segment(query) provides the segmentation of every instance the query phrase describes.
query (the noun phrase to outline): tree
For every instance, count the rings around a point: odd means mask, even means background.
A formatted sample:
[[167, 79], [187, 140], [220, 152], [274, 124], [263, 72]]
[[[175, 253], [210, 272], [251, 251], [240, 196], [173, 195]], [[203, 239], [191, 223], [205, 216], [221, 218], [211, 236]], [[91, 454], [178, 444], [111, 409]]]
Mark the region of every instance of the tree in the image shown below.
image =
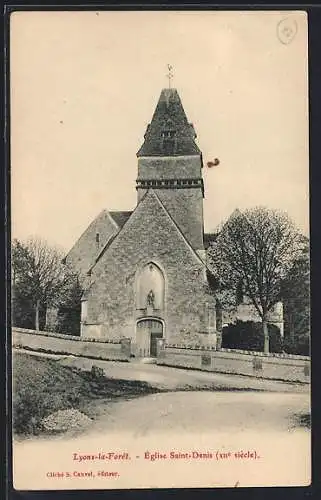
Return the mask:
[[26, 328], [32, 328], [34, 323], [32, 300], [32, 291], [27, 289], [26, 276], [25, 270], [28, 269], [29, 255], [26, 248], [17, 240], [13, 240], [11, 260], [12, 268], [12, 321], [14, 326], [22, 326]]
[[62, 264], [63, 257], [63, 253], [58, 249], [49, 245], [43, 240], [35, 238], [31, 238], [24, 243], [17, 240], [13, 240], [12, 253], [12, 269], [13, 309], [17, 304], [19, 298], [20, 300], [20, 305], [23, 301], [30, 306], [25, 312], [30, 315], [30, 308], [33, 312], [35, 329], [39, 331], [40, 315], [41, 311], [49, 307], [53, 307], [58, 306], [62, 302], [74, 279], [74, 274], [72, 270], [66, 266]]
[[227, 221], [219, 228], [216, 240], [209, 248], [209, 262], [214, 272], [221, 280], [221, 293], [231, 297], [231, 290], [233, 296], [240, 295], [240, 283], [242, 283], [243, 292], [255, 308], [261, 319], [264, 338], [264, 352], [269, 352], [268, 313], [281, 298], [281, 290], [282, 284], [288, 275], [294, 260], [300, 251], [301, 238], [292, 221], [285, 213], [261, 207], [257, 207], [243, 212], [236, 210]]
[[64, 296], [64, 300], [61, 302], [59, 307], [56, 328], [57, 331], [66, 334], [76, 335], [80, 335], [81, 306], [81, 298], [83, 293], [83, 289], [80, 282], [79, 278], [76, 273], [73, 278], [70, 282], [70, 285]]
[[284, 306], [284, 331], [287, 343], [287, 348], [294, 352], [300, 353], [304, 349], [308, 354], [309, 346], [310, 320], [310, 272], [309, 249], [309, 241], [307, 237], [302, 237], [302, 250], [298, 257], [294, 259], [293, 263], [288, 275], [282, 285], [282, 299]]

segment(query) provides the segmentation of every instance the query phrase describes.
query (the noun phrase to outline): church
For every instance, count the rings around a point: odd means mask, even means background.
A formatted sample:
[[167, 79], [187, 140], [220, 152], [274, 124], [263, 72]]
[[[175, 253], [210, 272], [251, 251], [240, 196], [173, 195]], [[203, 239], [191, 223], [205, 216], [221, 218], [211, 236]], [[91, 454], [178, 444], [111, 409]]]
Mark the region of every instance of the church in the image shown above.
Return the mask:
[[[202, 173], [203, 165], [202, 154], [196, 142], [196, 134], [193, 124], [189, 123], [177, 90], [173, 88], [165, 88], [161, 92], [155, 111], [145, 133], [143, 143], [137, 153], [136, 206], [132, 211], [102, 211], [79, 238], [64, 260], [81, 275], [84, 292], [82, 297], [80, 335], [87, 338], [108, 339], [130, 338], [133, 356], [156, 356], [157, 339], [163, 338], [166, 343], [186, 344], [195, 343], [220, 348], [222, 337], [222, 326], [238, 321], [260, 321], [258, 314], [249, 302], [240, 303], [233, 312], [223, 311], [219, 300], [218, 281], [209, 268], [207, 260], [207, 248], [216, 235], [204, 233], [203, 212], [204, 186]], [[278, 302], [269, 313], [269, 323], [277, 326], [283, 338], [283, 304]]]
[[101, 339], [130, 338], [133, 356], [155, 356], [157, 339], [161, 338], [170, 343], [199, 339], [203, 344], [217, 345], [222, 325], [221, 311], [215, 295], [216, 281], [207, 264], [206, 251], [211, 235], [204, 234], [203, 213], [204, 186], [202, 174], [203, 165], [202, 154], [196, 142], [196, 134], [193, 124], [189, 123], [177, 90], [173, 88], [165, 88], [161, 92], [155, 111], [145, 133], [143, 143], [137, 153], [137, 178], [136, 182], [137, 204], [132, 211], [113, 211], [103, 210], [80, 237], [66, 257], [66, 262], [71, 264], [83, 277], [85, 285], [81, 310], [81, 336]]

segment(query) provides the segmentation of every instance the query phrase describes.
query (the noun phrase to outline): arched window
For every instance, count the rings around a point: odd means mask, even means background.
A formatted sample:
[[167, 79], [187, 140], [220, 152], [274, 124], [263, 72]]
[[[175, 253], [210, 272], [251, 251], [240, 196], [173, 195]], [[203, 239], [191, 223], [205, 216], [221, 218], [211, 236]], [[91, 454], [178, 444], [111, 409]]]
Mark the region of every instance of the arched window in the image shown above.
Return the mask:
[[163, 273], [157, 265], [151, 262], [143, 267], [138, 276], [137, 281], [136, 294], [137, 292], [136, 303], [137, 309], [144, 309], [148, 307], [158, 310], [164, 309], [164, 304], [165, 282]]

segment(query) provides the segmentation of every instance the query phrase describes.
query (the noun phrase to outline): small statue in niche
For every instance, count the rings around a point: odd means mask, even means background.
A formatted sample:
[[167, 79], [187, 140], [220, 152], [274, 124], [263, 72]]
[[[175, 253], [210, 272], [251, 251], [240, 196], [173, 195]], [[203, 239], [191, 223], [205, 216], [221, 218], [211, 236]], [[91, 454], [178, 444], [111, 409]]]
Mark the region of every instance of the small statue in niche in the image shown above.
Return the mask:
[[155, 297], [154, 293], [151, 289], [147, 296], [147, 307], [154, 308], [154, 305]]

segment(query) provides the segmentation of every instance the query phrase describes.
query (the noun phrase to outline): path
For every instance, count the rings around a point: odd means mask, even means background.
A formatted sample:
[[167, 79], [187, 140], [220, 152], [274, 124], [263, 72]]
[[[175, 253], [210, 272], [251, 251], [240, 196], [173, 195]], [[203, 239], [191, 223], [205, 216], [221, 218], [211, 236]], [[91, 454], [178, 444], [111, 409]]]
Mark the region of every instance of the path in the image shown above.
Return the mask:
[[196, 391], [182, 392], [160, 393], [146, 396], [129, 401], [110, 403], [107, 411], [98, 419], [91, 429], [93, 433], [128, 432], [133, 433], [135, 437], [150, 435], [161, 432], [190, 433], [210, 432], [217, 429], [221, 433], [265, 432], [292, 431], [298, 427], [295, 415], [309, 414], [309, 398], [307, 394], [293, 394], [257, 392]]
[[[60, 364], [90, 370], [92, 365], [101, 366], [108, 377], [148, 381], [161, 390], [170, 391], [156, 393], [130, 400], [106, 401], [92, 401], [98, 411], [90, 429], [75, 435], [66, 434], [50, 438], [35, 438], [13, 442], [15, 485], [16, 489], [56, 489], [180, 487], [233, 486], [294, 486], [310, 484], [310, 433], [308, 428], [299, 425], [298, 415], [308, 415], [310, 402], [308, 385], [298, 385], [223, 374], [192, 371], [138, 363], [126, 363], [99, 361], [68, 356], [55, 361]], [[91, 456], [110, 452], [115, 453], [130, 452], [130, 462], [98, 460], [77, 462], [73, 455]], [[215, 457], [218, 451], [231, 454], [231, 461], [194, 459], [194, 455], [211, 453]], [[258, 460], [234, 460], [234, 453], [253, 453], [255, 449]], [[50, 474], [70, 470], [70, 479], [53, 479]], [[99, 476], [99, 471], [117, 471], [117, 480]], [[178, 459], [157, 459], [161, 456], [170, 457], [172, 453], [178, 454]], [[87, 471], [93, 474], [94, 480], [79, 475]], [[78, 474], [75, 479], [73, 470]], [[259, 389], [260, 392], [247, 389]]]
[[[23, 489], [45, 489], [130, 488], [232, 486], [289, 486], [308, 485], [310, 480], [310, 433], [307, 429], [294, 426], [294, 414], [307, 412], [309, 408], [309, 394], [253, 392], [238, 392], [191, 391], [162, 393], [141, 397], [134, 400], [111, 403], [104, 414], [95, 421], [88, 432], [73, 438], [41, 439], [14, 443], [15, 473], [15, 487]], [[130, 453], [130, 461], [99, 460], [98, 453], [109, 454]], [[233, 458], [235, 453], [255, 453], [258, 460], [237, 460]], [[59, 471], [69, 471], [70, 479], [54, 480], [49, 474]], [[100, 471], [117, 471], [117, 480], [99, 477]], [[218, 451], [232, 458], [227, 461], [215, 461]], [[95, 480], [78, 477], [86, 471], [94, 476]], [[85, 457], [83, 461], [75, 461], [75, 455]], [[178, 459], [170, 459], [173, 452]], [[77, 471], [77, 480], [72, 476]]]
[[205, 372], [194, 370], [190, 370], [160, 366], [153, 364], [144, 364], [136, 361], [131, 363], [96, 360], [71, 356], [69, 356], [57, 361], [65, 366], [77, 367], [86, 370], [90, 370], [93, 365], [95, 365], [102, 368], [108, 377], [120, 379], [145, 381], [162, 390], [210, 389], [223, 390], [256, 390], [274, 392], [289, 392], [308, 393], [310, 389], [309, 384], [298, 384], [269, 380], [259, 379], [245, 376]]

